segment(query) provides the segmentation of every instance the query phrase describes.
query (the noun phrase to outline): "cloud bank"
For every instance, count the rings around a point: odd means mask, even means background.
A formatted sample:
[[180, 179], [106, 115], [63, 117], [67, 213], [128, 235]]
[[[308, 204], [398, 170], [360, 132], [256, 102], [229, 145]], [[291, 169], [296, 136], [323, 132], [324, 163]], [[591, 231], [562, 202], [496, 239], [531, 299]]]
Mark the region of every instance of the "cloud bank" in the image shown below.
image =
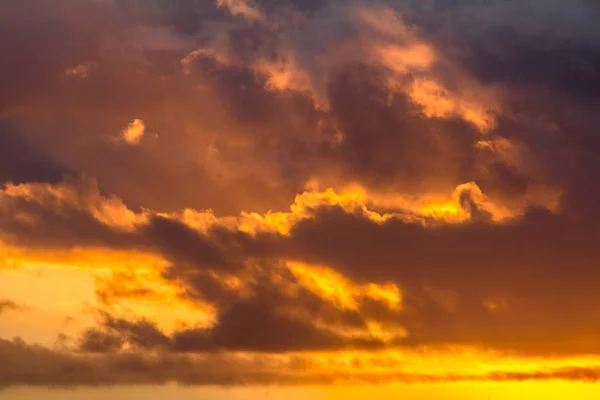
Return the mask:
[[[38, 0], [0, 4], [0, 52], [8, 57], [0, 69], [0, 269], [17, 274], [30, 268], [76, 270], [94, 277], [94, 323], [60, 337], [56, 349], [15, 339], [0, 341], [0, 358], [11, 360], [0, 372], [0, 388], [16, 385], [72, 386], [175, 382], [187, 384], [277, 384], [555, 380], [597, 381], [600, 325], [592, 315], [600, 301], [597, 289], [600, 221], [597, 204], [599, 161], [600, 54], [594, 2], [420, 1], [387, 0], [371, 1], [93, 1], [53, 4]], [[385, 356], [458, 347], [461, 355], [491, 350], [496, 360], [484, 371], [473, 371], [468, 361], [453, 371], [430, 372], [410, 366], [398, 370]], [[361, 369], [351, 362], [323, 378], [322, 357], [347, 357], [354, 353], [380, 358], [380, 364]], [[503, 368], [502, 360], [510, 356], [523, 360], [540, 359], [549, 367]], [[24, 292], [22, 301], [0, 301], [0, 313], [29, 303]], [[581, 365], [577, 357], [592, 357]]]

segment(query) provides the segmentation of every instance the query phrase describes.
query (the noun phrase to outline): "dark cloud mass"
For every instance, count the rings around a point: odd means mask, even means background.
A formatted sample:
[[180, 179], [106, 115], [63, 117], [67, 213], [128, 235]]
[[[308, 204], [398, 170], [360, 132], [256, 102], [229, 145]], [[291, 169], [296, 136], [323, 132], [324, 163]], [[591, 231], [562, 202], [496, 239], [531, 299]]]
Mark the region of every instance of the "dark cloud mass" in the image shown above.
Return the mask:
[[[186, 385], [220, 385], [224, 386], [253, 385], [307, 385], [358, 382], [375, 384], [390, 382], [425, 383], [429, 382], [486, 381], [563, 380], [585, 382], [597, 382], [599, 375], [598, 367], [574, 367], [524, 372], [493, 372], [489, 374], [471, 375], [448, 374], [443, 376], [427, 374], [414, 374], [398, 371], [382, 375], [367, 373], [331, 374], [315, 373], [303, 369], [307, 366], [301, 358], [283, 365], [275, 360], [256, 358], [236, 361], [221, 355], [213, 355], [198, 359], [184, 356], [163, 354], [148, 356], [136, 352], [98, 357], [81, 356], [29, 345], [17, 340], [11, 341], [1, 340], [0, 353], [7, 362], [0, 366], [0, 387], [5, 388], [19, 385], [40, 386], [59, 388], [86, 385], [92, 387], [125, 384], [160, 384], [175, 382]], [[304, 374], [295, 374], [300, 370]]]
[[[4, 248], [40, 257], [73, 252], [139, 252], [162, 261], [152, 276], [168, 296], [163, 305], [179, 301], [210, 310], [212, 320], [204, 324], [181, 322], [171, 331], [150, 317], [121, 315], [112, 302], [136, 291], [126, 286], [148, 272], [134, 259], [114, 275], [123, 277], [123, 292], [105, 290], [98, 324], [77, 334], [71, 349], [53, 349], [0, 339], [0, 388], [16, 385], [63, 386], [177, 382], [187, 384], [305, 384], [345, 381], [498, 381], [551, 380], [598, 381], [598, 367], [571, 367], [438, 376], [407, 372], [336, 374], [325, 378], [291, 362], [280, 370], [262, 359], [294, 353], [409, 351], [429, 346], [476, 346], [526, 357], [600, 355], [599, 291], [600, 189], [600, 34], [597, 21], [600, 9], [594, 1], [356, 0], [122, 0], [63, 2], [25, 0], [0, 2], [0, 257]], [[19, 308], [18, 303], [0, 299], [0, 313]], [[253, 354], [255, 361], [235, 360], [239, 353]]]
[[46, 156], [41, 150], [34, 148], [18, 133], [12, 129], [9, 125], [0, 123], [0, 182], [10, 182], [17, 184], [28, 182], [39, 182], [58, 183], [69, 172], [58, 163]]
[[[79, 347], [83, 352], [100, 353], [114, 352], [122, 349], [125, 344], [142, 349], [160, 349], [175, 353], [211, 353], [221, 351], [242, 351], [264, 353], [276, 353], [351, 349], [372, 350], [385, 347], [383, 341], [375, 337], [359, 338], [346, 338], [335, 332], [323, 327], [314, 326], [315, 321], [346, 329], [367, 329], [365, 317], [357, 311], [345, 311], [337, 308], [300, 286], [296, 286], [293, 295], [275, 287], [272, 283], [261, 283], [255, 289], [255, 295], [249, 299], [237, 299], [231, 294], [209, 299], [218, 300], [220, 309], [219, 318], [215, 326], [204, 328], [187, 328], [176, 331], [169, 337], [147, 320], [131, 322], [114, 318], [109, 315], [103, 317], [101, 329], [96, 328], [86, 331], [80, 340]], [[393, 312], [381, 304], [379, 309], [393, 316]], [[293, 277], [288, 277], [290, 286], [294, 284]], [[306, 315], [312, 315], [312, 321], [306, 320]]]
[[426, 182], [428, 177], [434, 176], [441, 181], [451, 181], [456, 187], [462, 171], [473, 156], [473, 147], [479, 138], [475, 128], [458, 119], [445, 120], [425, 117], [407, 95], [398, 94], [388, 102], [388, 90], [384, 82], [386, 77], [382, 71], [362, 65], [358, 65], [341, 69], [331, 80], [328, 90], [333, 113], [346, 140], [340, 145], [339, 155], [348, 170], [347, 177], [359, 177], [375, 184], [387, 185], [391, 183], [399, 186], [414, 187]]
[[[598, 331], [598, 326], [587, 317], [591, 304], [596, 304], [594, 283], [598, 278], [595, 262], [598, 224], [575, 223], [542, 210], [531, 210], [520, 221], [502, 226], [485, 223], [468, 226], [441, 227], [432, 231], [417, 224], [412, 225], [393, 220], [383, 225], [333, 209], [323, 211], [314, 219], [296, 226], [292, 235], [298, 246], [297, 252], [307, 261], [331, 265], [349, 276], [362, 280], [382, 281], [389, 280], [400, 282], [409, 295], [424, 296], [423, 288], [427, 285], [442, 288], [457, 296], [461, 304], [455, 312], [446, 311], [443, 304], [423, 303], [416, 299], [406, 299], [421, 311], [418, 319], [408, 322], [415, 325], [410, 341], [425, 342], [479, 341], [523, 351], [585, 351], [579, 348], [578, 335]], [[509, 309], [495, 314], [486, 308], [485, 298], [494, 295], [506, 296], [512, 304]], [[573, 341], [550, 350], [544, 340]]]

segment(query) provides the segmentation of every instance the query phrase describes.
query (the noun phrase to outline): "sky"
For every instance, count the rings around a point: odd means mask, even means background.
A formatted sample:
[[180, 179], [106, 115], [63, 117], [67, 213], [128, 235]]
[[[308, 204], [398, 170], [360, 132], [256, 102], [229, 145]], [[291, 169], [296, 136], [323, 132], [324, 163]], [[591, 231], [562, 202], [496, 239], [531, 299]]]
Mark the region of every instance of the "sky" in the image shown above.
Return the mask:
[[361, 399], [596, 399], [600, 397], [600, 290], [600, 212], [597, 201], [600, 190], [600, 4], [591, 0], [24, 0], [0, 2], [0, 269], [0, 399], [199, 399], [204, 400], [311, 399], [318, 400]]

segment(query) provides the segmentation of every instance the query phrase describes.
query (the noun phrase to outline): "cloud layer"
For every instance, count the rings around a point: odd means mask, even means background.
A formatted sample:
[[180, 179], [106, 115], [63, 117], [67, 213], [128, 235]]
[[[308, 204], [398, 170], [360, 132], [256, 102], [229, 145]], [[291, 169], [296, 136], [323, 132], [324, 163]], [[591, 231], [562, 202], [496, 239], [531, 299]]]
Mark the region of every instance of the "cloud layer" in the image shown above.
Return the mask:
[[[95, 385], [176, 382], [199, 384], [307, 384], [343, 381], [508, 381], [553, 379], [598, 381], [597, 361], [575, 364], [576, 357], [599, 355], [600, 326], [592, 316], [600, 301], [597, 289], [600, 221], [595, 199], [600, 190], [599, 138], [600, 62], [593, 2], [420, 1], [241, 1], [81, 1], [76, 4], [28, 0], [0, 5], [0, 53], [9, 55], [0, 68], [0, 269], [16, 274], [34, 268], [80, 271], [94, 278], [93, 324], [60, 336], [55, 349], [17, 340], [0, 342], [0, 351], [19, 368], [0, 369], [0, 385]], [[436, 373], [384, 365], [386, 352], [400, 354], [457, 346], [464, 352], [493, 349], [497, 363], [480, 373], [467, 368]], [[365, 370], [348, 365], [325, 379], [309, 372], [322, 357], [356, 354], [381, 355], [382, 366]], [[544, 359], [548, 368], [505, 369], [500, 362], [505, 356]], [[21, 299], [0, 301], [0, 313], [28, 303], [26, 292]], [[181, 313], [171, 318], [166, 307]]]

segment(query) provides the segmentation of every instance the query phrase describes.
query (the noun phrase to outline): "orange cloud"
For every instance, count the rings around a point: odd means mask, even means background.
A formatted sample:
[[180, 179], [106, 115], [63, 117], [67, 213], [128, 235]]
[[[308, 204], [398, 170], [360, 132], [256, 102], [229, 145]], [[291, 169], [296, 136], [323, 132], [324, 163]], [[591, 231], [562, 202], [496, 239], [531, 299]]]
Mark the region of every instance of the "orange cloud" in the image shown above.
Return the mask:
[[494, 104], [482, 99], [477, 99], [474, 93], [455, 94], [450, 92], [435, 81], [427, 79], [416, 79], [410, 87], [408, 94], [415, 103], [422, 107], [424, 114], [429, 117], [442, 118], [448, 118], [458, 115], [477, 126], [481, 132], [488, 132], [495, 126], [495, 119], [493, 110], [485, 108], [487, 104]]
[[302, 284], [319, 295], [328, 300], [333, 302], [338, 307], [345, 309], [357, 310], [359, 306], [358, 301], [362, 298], [369, 298], [383, 301], [391, 308], [397, 310], [401, 309], [402, 296], [398, 287], [392, 283], [382, 285], [376, 284], [356, 285], [340, 274], [330, 269], [320, 266], [311, 266], [298, 262], [288, 262], [287, 265]]
[[88, 78], [92, 70], [97, 67], [97, 63], [93, 62], [86, 62], [70, 68], [66, 68], [64, 72], [66, 76], [71, 77], [82, 79]]
[[141, 140], [145, 133], [146, 128], [144, 122], [140, 119], [134, 119], [121, 133], [123, 140], [129, 144], [134, 146], [140, 144]]
[[[492, 355], [476, 349], [421, 349], [417, 352], [377, 354], [352, 353], [316, 355], [297, 354], [287, 355], [224, 354], [218, 353], [200, 356], [193, 356], [173, 354], [146, 354], [134, 351], [93, 356], [29, 345], [17, 340], [9, 341], [0, 341], [0, 349], [10, 363], [10, 369], [5, 362], [0, 369], [3, 387], [29, 385], [49, 387], [63, 387], [111, 385], [143, 385], [173, 382], [189, 385], [270, 385], [289, 386], [312, 385], [345, 385], [407, 383], [476, 382], [568, 381], [598, 382], [600, 374], [596, 359], [548, 360], [525, 360], [498, 355]], [[77, 372], [70, 371], [68, 366], [78, 365]]]
[[[475, 125], [482, 132], [489, 132], [495, 125], [496, 114], [498, 110], [498, 98], [494, 92], [466, 78], [450, 61], [445, 59], [439, 50], [432, 44], [421, 38], [417, 29], [406, 24], [398, 13], [387, 7], [358, 8], [356, 12], [359, 19], [368, 29], [365, 34], [372, 62], [386, 67], [390, 73], [388, 80], [389, 89], [392, 93], [396, 91], [407, 94], [415, 104], [421, 106], [426, 117], [435, 118], [448, 118], [459, 117]], [[451, 64], [444, 69], [451, 70], [455, 80], [465, 82], [459, 87], [465, 87], [460, 91], [449, 90], [433, 67], [445, 64]], [[371, 32], [375, 32], [379, 36], [372, 37]]]
[[237, 15], [242, 16], [248, 20], [252, 21], [255, 20], [264, 20], [265, 18], [264, 14], [249, 0], [217, 0], [217, 6], [222, 8], [226, 8], [232, 15]]

